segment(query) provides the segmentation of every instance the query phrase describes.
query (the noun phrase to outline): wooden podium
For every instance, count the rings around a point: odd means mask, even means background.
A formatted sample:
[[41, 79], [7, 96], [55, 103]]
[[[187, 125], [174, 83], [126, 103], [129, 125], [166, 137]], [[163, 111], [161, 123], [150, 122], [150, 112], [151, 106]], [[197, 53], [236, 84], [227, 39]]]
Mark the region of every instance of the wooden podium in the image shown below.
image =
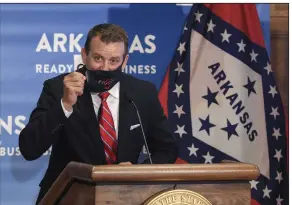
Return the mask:
[[[105, 204], [124, 205], [142, 205], [148, 199], [154, 195], [163, 191], [178, 189], [194, 191], [207, 199], [213, 205], [250, 205], [251, 195], [251, 187], [249, 181], [256, 179], [259, 175], [259, 171], [257, 167], [250, 164], [229, 162], [214, 164], [192, 164], [142, 165], [110, 165], [94, 166], [82, 163], [70, 162], [58, 178], [40, 203], [40, 205], [101, 205]], [[161, 205], [171, 204], [172, 199], [168, 199], [168, 203], [161, 202]]]

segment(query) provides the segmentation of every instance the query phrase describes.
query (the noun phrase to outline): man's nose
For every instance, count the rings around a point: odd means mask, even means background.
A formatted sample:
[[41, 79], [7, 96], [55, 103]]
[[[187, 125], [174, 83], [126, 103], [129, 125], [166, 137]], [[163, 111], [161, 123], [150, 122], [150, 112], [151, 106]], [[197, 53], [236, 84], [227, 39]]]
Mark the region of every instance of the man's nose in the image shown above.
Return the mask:
[[104, 61], [102, 68], [102, 70], [107, 71], [109, 71], [110, 70], [109, 63], [108, 61]]

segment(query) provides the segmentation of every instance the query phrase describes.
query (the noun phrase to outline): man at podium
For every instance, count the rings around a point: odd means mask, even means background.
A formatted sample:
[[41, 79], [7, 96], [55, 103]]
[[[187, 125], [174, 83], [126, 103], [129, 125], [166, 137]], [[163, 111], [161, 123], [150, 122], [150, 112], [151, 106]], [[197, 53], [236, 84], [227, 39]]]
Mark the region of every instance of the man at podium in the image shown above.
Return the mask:
[[41, 189], [36, 203], [41, 200], [58, 176], [69, 162], [74, 161], [96, 165], [125, 163], [130, 164], [136, 164], [144, 143], [151, 154], [143, 163], [174, 163], [178, 154], [177, 141], [170, 129], [159, 100], [155, 86], [151, 83], [133, 77], [122, 72], [128, 60], [128, 38], [126, 33], [121, 27], [111, 24], [101, 24], [93, 27], [88, 33], [85, 45], [81, 52], [84, 65], [80, 66], [75, 72], [60, 75], [45, 81], [36, 107], [32, 112], [28, 123], [19, 136], [19, 146], [22, 154], [26, 160], [36, 160], [52, 146], [52, 150], [47, 170], [40, 184]]

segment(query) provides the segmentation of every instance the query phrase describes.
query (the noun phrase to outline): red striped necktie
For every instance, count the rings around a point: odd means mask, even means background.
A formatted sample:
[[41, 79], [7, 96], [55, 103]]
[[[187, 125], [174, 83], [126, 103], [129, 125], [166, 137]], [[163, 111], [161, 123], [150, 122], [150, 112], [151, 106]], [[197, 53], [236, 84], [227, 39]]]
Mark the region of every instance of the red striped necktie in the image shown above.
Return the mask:
[[99, 120], [99, 125], [101, 138], [104, 144], [104, 148], [106, 159], [108, 163], [108, 164], [112, 164], [116, 161], [117, 143], [117, 139], [113, 118], [107, 103], [106, 101], [109, 95], [110, 95], [108, 92], [104, 92], [99, 94], [99, 96], [101, 99], [100, 115]]

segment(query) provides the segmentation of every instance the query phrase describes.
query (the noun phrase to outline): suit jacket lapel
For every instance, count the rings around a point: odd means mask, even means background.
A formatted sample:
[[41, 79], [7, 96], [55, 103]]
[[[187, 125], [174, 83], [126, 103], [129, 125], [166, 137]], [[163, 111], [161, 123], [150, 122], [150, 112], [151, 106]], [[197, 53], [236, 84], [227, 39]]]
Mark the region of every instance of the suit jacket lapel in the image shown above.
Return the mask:
[[127, 83], [127, 82], [124, 76], [122, 74], [122, 78], [120, 82], [120, 97], [119, 110], [118, 131], [118, 141], [117, 160], [118, 164], [124, 158], [125, 152], [129, 152], [126, 154], [129, 155], [130, 150], [126, 150], [122, 148], [125, 147], [125, 144], [129, 143], [128, 138], [129, 140], [130, 132], [129, 128], [130, 130], [131, 121], [132, 117], [135, 112], [133, 105], [129, 102], [126, 96], [126, 93], [131, 92], [130, 87]]

